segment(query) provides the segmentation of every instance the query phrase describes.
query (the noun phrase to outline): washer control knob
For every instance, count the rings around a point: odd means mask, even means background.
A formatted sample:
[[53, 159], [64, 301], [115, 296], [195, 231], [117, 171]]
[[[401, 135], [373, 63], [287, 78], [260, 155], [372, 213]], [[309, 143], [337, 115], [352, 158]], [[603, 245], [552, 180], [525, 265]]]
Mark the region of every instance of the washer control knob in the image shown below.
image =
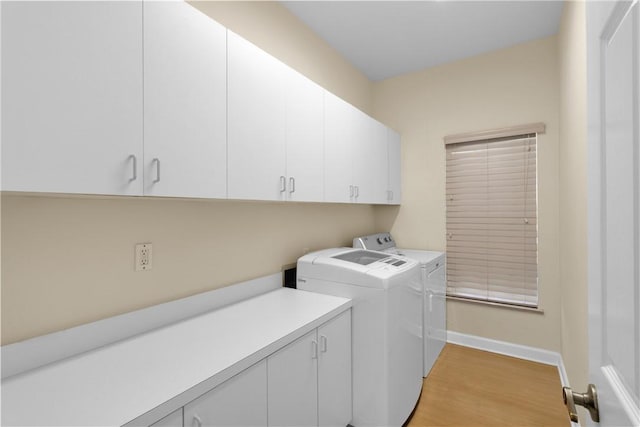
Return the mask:
[[380, 244], [384, 243], [382, 242], [382, 238], [378, 237], [377, 239], [377, 243]]
[[384, 240], [385, 242], [389, 242], [389, 238], [387, 237], [385, 237]]

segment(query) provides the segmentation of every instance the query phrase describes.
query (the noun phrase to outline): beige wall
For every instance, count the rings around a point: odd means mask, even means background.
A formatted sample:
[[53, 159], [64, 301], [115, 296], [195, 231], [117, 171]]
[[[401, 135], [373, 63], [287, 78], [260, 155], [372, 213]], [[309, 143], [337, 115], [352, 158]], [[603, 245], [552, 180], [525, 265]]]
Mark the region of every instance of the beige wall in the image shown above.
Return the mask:
[[[305, 251], [334, 246], [350, 245], [353, 236], [375, 232], [372, 206], [187, 200], [152, 198], [139, 198], [20, 196], [2, 194], [2, 345], [148, 306], [280, 271], [283, 265], [293, 263]], [[370, 109], [370, 84], [366, 77], [343, 59], [276, 2], [204, 2], [195, 4], [224, 25], [258, 45], [341, 97], [366, 111]], [[154, 268], [149, 272], [133, 272], [134, 245], [141, 242], [153, 242]]]
[[560, 169], [560, 269], [562, 312], [562, 354], [572, 388], [579, 390], [585, 390], [588, 382], [587, 291], [587, 143], [586, 34], [585, 4], [581, 1], [570, 1], [565, 4], [558, 37], [559, 54], [560, 96], [560, 139], [559, 143]]
[[[306, 251], [328, 247], [350, 245], [353, 235], [373, 232], [373, 215], [371, 206], [164, 199], [160, 198], [54, 197], [4, 195], [2, 202], [2, 341], [8, 343], [186, 296], [256, 277], [279, 272], [283, 265], [293, 263]], [[153, 270], [146, 272], [134, 272], [134, 245], [141, 242], [153, 242]]]
[[373, 88], [373, 112], [376, 117], [402, 134], [402, 167], [403, 199], [401, 208], [376, 207], [376, 228], [392, 230], [399, 246], [440, 250], [445, 250], [445, 154], [443, 140], [444, 135], [543, 121], [547, 127], [547, 133], [539, 136], [538, 161], [539, 179], [539, 281], [541, 314], [469, 303], [451, 301], [447, 302], [449, 330], [557, 351], [561, 351], [560, 314], [560, 300], [558, 220], [559, 199], [558, 186], [558, 132], [559, 87], [557, 63], [557, 41], [555, 36], [376, 83]]

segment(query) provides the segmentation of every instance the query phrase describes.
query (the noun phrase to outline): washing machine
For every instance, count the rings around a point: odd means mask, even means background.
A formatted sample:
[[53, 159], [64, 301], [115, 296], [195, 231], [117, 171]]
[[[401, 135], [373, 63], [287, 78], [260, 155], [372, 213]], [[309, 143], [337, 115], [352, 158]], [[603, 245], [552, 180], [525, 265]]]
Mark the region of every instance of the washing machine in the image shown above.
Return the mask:
[[351, 298], [353, 302], [352, 311], [352, 344], [353, 418], [351, 424], [356, 427], [369, 426], [400, 426], [408, 419], [418, 400], [422, 386], [422, 288], [419, 262], [403, 256], [352, 248], [333, 248], [307, 254], [299, 259], [297, 265], [297, 289]]
[[383, 252], [394, 255], [401, 255], [419, 261], [421, 268], [421, 275], [424, 293], [423, 298], [423, 376], [427, 376], [447, 341], [446, 316], [446, 255], [442, 252], [397, 248], [396, 243], [390, 233], [386, 232], [366, 236], [358, 237], [353, 240], [353, 247]]

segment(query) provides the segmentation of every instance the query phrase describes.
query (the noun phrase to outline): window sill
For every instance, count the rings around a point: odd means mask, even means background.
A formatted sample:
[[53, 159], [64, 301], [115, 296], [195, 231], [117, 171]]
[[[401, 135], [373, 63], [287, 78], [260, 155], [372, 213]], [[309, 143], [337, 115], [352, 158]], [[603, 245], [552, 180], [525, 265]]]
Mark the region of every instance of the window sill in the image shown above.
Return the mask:
[[476, 299], [451, 296], [447, 295], [446, 297], [448, 301], [457, 301], [466, 303], [486, 305], [495, 307], [500, 308], [519, 311], [523, 311], [541, 314], [544, 314], [544, 310], [538, 306], [537, 308], [500, 303], [496, 302], [486, 301]]

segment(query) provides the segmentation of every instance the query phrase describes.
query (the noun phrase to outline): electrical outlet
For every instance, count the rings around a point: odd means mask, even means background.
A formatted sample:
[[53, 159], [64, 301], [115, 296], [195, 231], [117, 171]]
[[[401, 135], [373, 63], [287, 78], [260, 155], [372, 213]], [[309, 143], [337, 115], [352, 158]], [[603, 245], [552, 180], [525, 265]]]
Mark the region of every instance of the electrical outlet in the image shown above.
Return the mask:
[[147, 271], [152, 269], [152, 243], [143, 243], [141, 244], [136, 244], [135, 249], [135, 271]]

